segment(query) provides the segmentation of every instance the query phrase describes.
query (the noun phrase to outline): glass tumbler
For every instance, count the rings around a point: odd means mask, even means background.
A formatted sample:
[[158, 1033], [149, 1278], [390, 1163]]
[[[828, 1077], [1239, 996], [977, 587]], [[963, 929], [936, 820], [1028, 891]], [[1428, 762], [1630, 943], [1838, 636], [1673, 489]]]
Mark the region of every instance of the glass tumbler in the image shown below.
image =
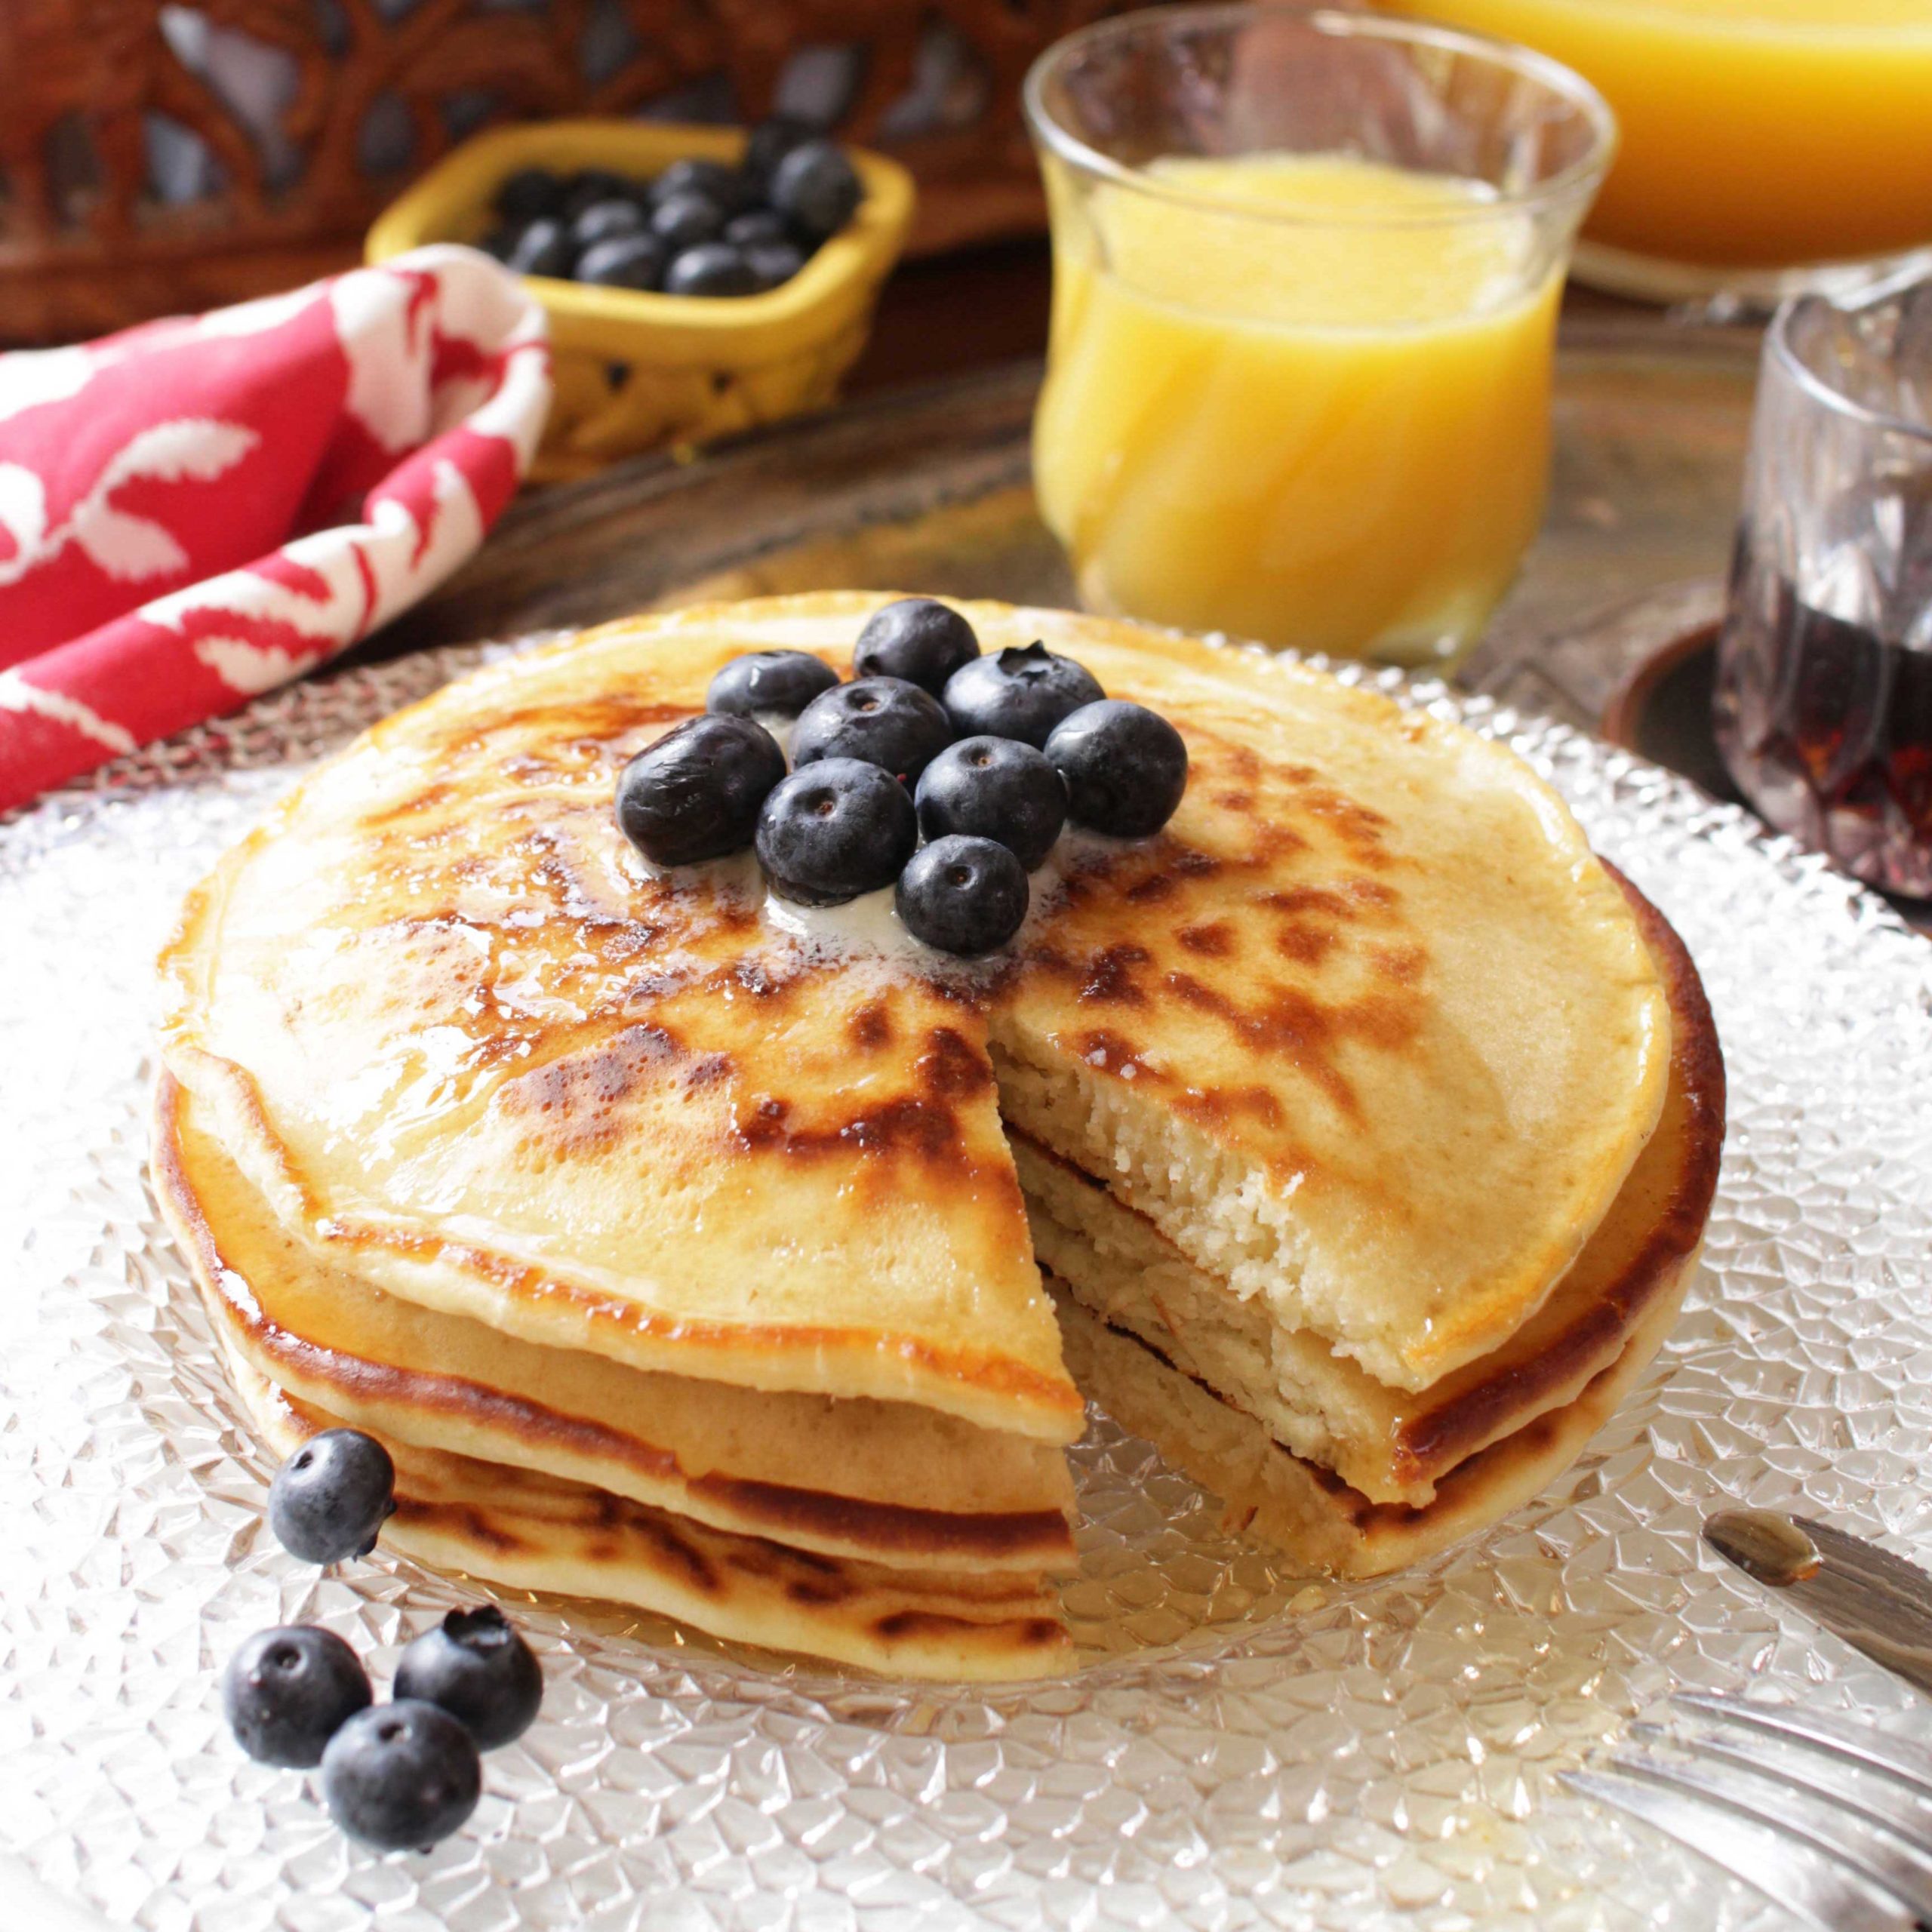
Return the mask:
[[1848, 309], [1820, 296], [1802, 297], [1779, 311], [1764, 343], [1743, 505], [1719, 651], [1713, 717], [1718, 745], [1732, 777], [1763, 815], [1872, 885], [1913, 896], [1932, 895], [1932, 280]]
[[1572, 242], [1615, 144], [1610, 112], [1587, 83], [1545, 57], [1477, 36], [1371, 14], [1239, 5], [1166, 8], [1101, 22], [1049, 48], [1028, 75], [1024, 101], [1049, 195], [1055, 269], [1048, 372], [1035, 423], [1035, 481], [1043, 516], [1069, 552], [1083, 601], [1097, 610], [1289, 646], [1412, 665], [1451, 663], [1476, 638], [1538, 528], [1547, 480], [1554, 323]]

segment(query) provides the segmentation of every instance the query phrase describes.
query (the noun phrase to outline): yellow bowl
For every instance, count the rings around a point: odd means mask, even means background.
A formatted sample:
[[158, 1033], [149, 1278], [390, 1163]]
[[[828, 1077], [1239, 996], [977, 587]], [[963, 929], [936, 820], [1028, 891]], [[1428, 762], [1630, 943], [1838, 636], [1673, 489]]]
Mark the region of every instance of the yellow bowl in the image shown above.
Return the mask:
[[[896, 260], [912, 215], [915, 190], [906, 170], [876, 153], [848, 149], [865, 190], [855, 216], [786, 283], [761, 294], [734, 299], [687, 297], [592, 286], [549, 277], [525, 278], [549, 317], [556, 392], [534, 473], [540, 481], [583, 475], [619, 457], [655, 448], [696, 444], [827, 403], [863, 346], [879, 288]], [[509, 175], [532, 165], [562, 172], [595, 166], [641, 179], [686, 156], [737, 162], [746, 138], [741, 130], [618, 120], [582, 120], [507, 127], [481, 134], [454, 150], [378, 217], [366, 238], [365, 258], [374, 263], [435, 241], [478, 243], [491, 226], [494, 195]]]

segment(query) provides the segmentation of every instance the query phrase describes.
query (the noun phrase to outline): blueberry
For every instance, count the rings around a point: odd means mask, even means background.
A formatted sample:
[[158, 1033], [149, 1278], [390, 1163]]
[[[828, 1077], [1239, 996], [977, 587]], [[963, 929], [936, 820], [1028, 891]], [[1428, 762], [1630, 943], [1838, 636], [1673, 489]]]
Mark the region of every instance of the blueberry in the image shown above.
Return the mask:
[[849, 757], [823, 758], [787, 777], [768, 798], [757, 828], [757, 854], [773, 890], [781, 897], [806, 905], [835, 905], [892, 883], [918, 844], [916, 817], [911, 798], [903, 786], [878, 766]]
[[580, 251], [619, 236], [638, 233], [648, 226], [645, 213], [634, 200], [626, 198], [612, 198], [592, 203], [577, 215], [570, 226], [572, 242]]
[[321, 1758], [321, 1785], [328, 1808], [339, 1827], [358, 1841], [382, 1850], [424, 1849], [459, 1829], [474, 1810], [481, 1789], [481, 1764], [477, 1746], [461, 1721], [434, 1703], [400, 1700], [361, 1711], [343, 1724], [330, 1741]]
[[1071, 713], [1056, 728], [1045, 744], [1046, 755], [1066, 784], [1072, 821], [1099, 832], [1124, 838], [1147, 837], [1165, 824], [1180, 802], [1187, 781], [1188, 755], [1184, 742], [1173, 724], [1144, 706], [1109, 699], [1085, 705]]
[[269, 1487], [268, 1512], [270, 1528], [286, 1550], [303, 1561], [325, 1564], [368, 1553], [382, 1525], [394, 1510], [395, 1470], [389, 1451], [374, 1438], [355, 1429], [338, 1428], [321, 1432], [303, 1444], [278, 1469]]
[[518, 236], [505, 258], [506, 266], [520, 274], [562, 278], [570, 275], [575, 254], [568, 230], [561, 221], [546, 217], [531, 222]]
[[944, 691], [945, 706], [958, 734], [1009, 737], [1041, 748], [1055, 726], [1071, 712], [1105, 695], [1099, 683], [1077, 662], [1048, 651], [1037, 640], [1023, 648], [1010, 648], [968, 663], [949, 679]]
[[930, 598], [906, 598], [889, 603], [875, 612], [860, 632], [853, 660], [856, 677], [885, 676], [912, 681], [938, 698], [953, 673], [981, 654], [978, 640], [968, 620], [947, 605]]
[[823, 758], [858, 758], [883, 768], [909, 786], [953, 737], [944, 709], [931, 694], [902, 678], [867, 678], [834, 687], [814, 700], [800, 715], [791, 738], [792, 761], [795, 770]]
[[780, 649], [748, 654], [729, 660], [712, 678], [706, 691], [706, 711], [751, 717], [771, 715], [795, 718], [813, 700], [839, 682], [836, 672], [822, 660], [802, 651]]
[[493, 203], [494, 211], [507, 223], [523, 223], [538, 218], [555, 217], [561, 208], [565, 191], [565, 185], [550, 170], [534, 167], [519, 170], [509, 176], [499, 187]]
[[574, 279], [587, 285], [647, 291], [659, 287], [667, 256], [664, 245], [654, 235], [643, 232], [617, 235], [587, 248], [577, 258]]
[[792, 150], [816, 139], [819, 131], [814, 124], [794, 115], [776, 113], [752, 128], [745, 146], [743, 164], [745, 174], [757, 183], [768, 180], [780, 164]]
[[395, 1672], [394, 1694], [397, 1700], [417, 1700], [438, 1706], [463, 1723], [481, 1750], [507, 1744], [527, 1729], [537, 1715], [543, 1695], [541, 1670], [528, 1646], [494, 1604], [485, 1604], [473, 1610], [449, 1611], [441, 1623], [415, 1638], [405, 1650]]
[[788, 242], [753, 244], [743, 249], [744, 258], [760, 291], [777, 287], [789, 281], [804, 266], [804, 257], [796, 247]]
[[972, 957], [995, 950], [1010, 940], [1025, 920], [1029, 897], [1027, 877], [1020, 861], [1006, 846], [986, 838], [949, 834], [921, 848], [905, 867], [896, 886], [895, 909], [906, 928], [924, 944], [952, 954]]
[[715, 204], [728, 215], [748, 207], [755, 197], [755, 189], [740, 170], [714, 159], [693, 157], [673, 162], [651, 183], [650, 198], [654, 206], [682, 195], [697, 195]]
[[705, 242], [676, 255], [666, 272], [663, 285], [666, 292], [684, 296], [716, 297], [742, 297], [760, 292], [760, 285], [742, 251], [722, 242]]
[[723, 230], [723, 238], [737, 246], [747, 248], [762, 244], [789, 243], [792, 239], [789, 226], [782, 216], [770, 208], [755, 208], [733, 216]]
[[634, 196], [634, 186], [620, 175], [608, 169], [592, 168], [577, 171], [564, 183], [560, 202], [555, 212], [567, 224], [598, 202]]
[[849, 159], [834, 143], [821, 138], [809, 140], [792, 149], [777, 165], [771, 176], [769, 197], [771, 205], [807, 235], [817, 239], [830, 236], [848, 221], [863, 196], [861, 183]]
[[915, 800], [921, 832], [930, 840], [956, 833], [996, 841], [1014, 854], [1025, 871], [1031, 872], [1043, 861], [1059, 835], [1066, 816], [1066, 787], [1044, 753], [1018, 740], [983, 736], [958, 741], [935, 757], [918, 780]]
[[696, 193], [681, 193], [656, 202], [650, 217], [651, 229], [674, 254], [712, 240], [721, 233], [726, 217], [723, 208], [711, 198]]
[[233, 1656], [223, 1677], [223, 1703], [226, 1721], [243, 1751], [257, 1762], [306, 1769], [320, 1763], [328, 1740], [345, 1721], [372, 1702], [368, 1675], [349, 1644], [333, 1633], [315, 1626], [291, 1626], [270, 1628], [252, 1635]]
[[751, 844], [766, 796], [785, 775], [785, 755], [768, 731], [748, 718], [709, 714], [681, 723], [629, 761], [618, 781], [616, 811], [620, 829], [644, 857], [661, 866], [678, 866], [726, 856]]

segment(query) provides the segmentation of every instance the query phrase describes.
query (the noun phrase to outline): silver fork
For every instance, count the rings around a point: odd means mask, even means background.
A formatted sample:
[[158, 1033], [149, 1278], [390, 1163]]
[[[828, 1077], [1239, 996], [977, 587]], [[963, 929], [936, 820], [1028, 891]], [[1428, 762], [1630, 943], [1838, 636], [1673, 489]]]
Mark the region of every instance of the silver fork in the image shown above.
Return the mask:
[[1654, 1826], [1703, 1855], [1823, 1932], [1932, 1932], [1932, 1751], [1844, 1719], [1740, 1698], [1685, 1693], [1672, 1698], [1673, 1725], [1633, 1724], [1629, 1735], [1646, 1749], [1618, 1748], [1595, 1767], [1565, 1776], [1572, 1788]]

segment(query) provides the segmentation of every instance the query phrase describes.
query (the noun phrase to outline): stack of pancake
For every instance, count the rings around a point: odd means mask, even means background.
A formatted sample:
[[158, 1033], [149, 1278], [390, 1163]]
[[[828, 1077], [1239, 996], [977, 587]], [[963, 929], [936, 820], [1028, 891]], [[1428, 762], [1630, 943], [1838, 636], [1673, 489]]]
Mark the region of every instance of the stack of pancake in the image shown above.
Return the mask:
[[1694, 971], [1662, 919], [1592, 857], [1561, 803], [1511, 753], [1306, 669], [1067, 614], [964, 605], [989, 651], [1040, 636], [1181, 728], [1192, 774], [1180, 813], [1153, 840], [1063, 839], [1009, 955], [977, 965], [875, 941], [877, 920], [773, 909], [749, 859], [656, 875], [623, 842], [611, 814], [616, 774], [743, 651], [814, 649], [843, 672], [874, 597], [832, 595], [700, 609], [607, 628], [486, 672], [384, 723], [308, 780], [196, 890], [171, 948], [155, 1174], [247, 1404], [277, 1448], [341, 1420], [379, 1434], [398, 1456], [401, 1506], [386, 1537], [430, 1561], [520, 1586], [619, 1598], [731, 1638], [903, 1674], [992, 1678], [1051, 1669], [1067, 1653], [1051, 1579], [1075, 1561], [1064, 1447], [1081, 1429], [1083, 1390], [1310, 1571], [1357, 1574], [1394, 1566], [1494, 1518], [1560, 1470], [1652, 1357], [1694, 1263], [1721, 1140], [1721, 1066]]

